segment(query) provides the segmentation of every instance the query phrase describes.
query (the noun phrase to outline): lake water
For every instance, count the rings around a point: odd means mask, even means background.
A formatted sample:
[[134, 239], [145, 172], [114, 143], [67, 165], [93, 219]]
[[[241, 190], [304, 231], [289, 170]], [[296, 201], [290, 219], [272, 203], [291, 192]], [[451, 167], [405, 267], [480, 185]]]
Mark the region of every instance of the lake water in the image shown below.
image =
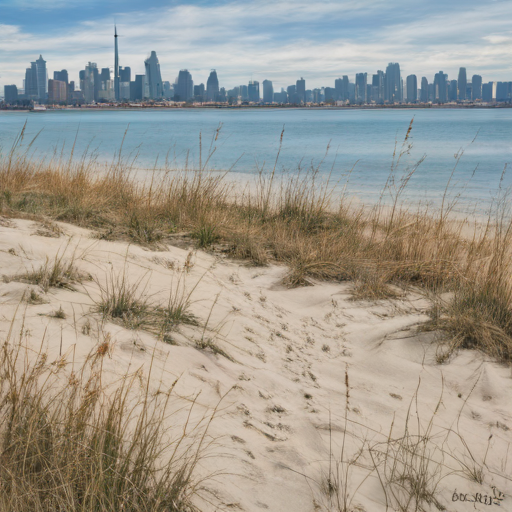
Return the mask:
[[[412, 117], [414, 121], [409, 143], [413, 145], [408, 154], [404, 155], [396, 172], [397, 180], [407, 174], [421, 158], [426, 157], [408, 183], [405, 193], [409, 201], [438, 204], [454, 168], [452, 195], [460, 192], [459, 209], [477, 206], [479, 211], [485, 211], [498, 189], [504, 168], [512, 163], [512, 109], [452, 109], [362, 110], [266, 109], [185, 109], [129, 111], [55, 111], [31, 113], [0, 112], [0, 145], [4, 154], [27, 121], [23, 150], [38, 132], [38, 137], [30, 149], [35, 158], [48, 157], [58, 152], [68, 157], [76, 138], [74, 157], [82, 156], [86, 151], [99, 162], [111, 161], [119, 150], [124, 139], [122, 155], [127, 159], [136, 157], [135, 166], [142, 169], [162, 168], [166, 164], [173, 168], [186, 166], [197, 168], [199, 161], [199, 135], [202, 139], [202, 161], [204, 165], [215, 130], [222, 124], [218, 140], [212, 144], [216, 149], [208, 163], [208, 168], [217, 170], [232, 169], [233, 176], [244, 178], [262, 168], [270, 170], [274, 167], [283, 128], [284, 134], [277, 167], [279, 171], [320, 166], [320, 173], [326, 177], [332, 170], [332, 179], [343, 185], [349, 180], [348, 191], [364, 201], [376, 201], [390, 173], [396, 140], [399, 152]], [[512, 185], [509, 171], [502, 180], [503, 189]]]

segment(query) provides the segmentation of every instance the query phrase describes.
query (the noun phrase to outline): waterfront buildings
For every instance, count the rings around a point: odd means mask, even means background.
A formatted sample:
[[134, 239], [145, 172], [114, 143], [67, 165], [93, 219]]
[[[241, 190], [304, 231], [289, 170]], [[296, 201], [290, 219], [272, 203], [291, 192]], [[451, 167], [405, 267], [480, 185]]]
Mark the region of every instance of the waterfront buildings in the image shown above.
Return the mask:
[[461, 67], [459, 71], [457, 86], [458, 84], [458, 94], [456, 98], [454, 99], [458, 99], [462, 101], [466, 100], [467, 96], [467, 76], [466, 69], [465, 67]]
[[482, 98], [482, 77], [479, 75], [473, 75], [472, 80], [472, 100], [474, 101], [483, 99]]
[[53, 104], [66, 103], [68, 94], [67, 93], [67, 83], [60, 80], [50, 79], [48, 82], [48, 103]]
[[296, 87], [297, 103], [300, 103], [305, 104], [306, 102], [306, 81], [301, 77], [300, 79], [296, 81]]
[[407, 102], [412, 103], [416, 103], [418, 99], [418, 92], [417, 79], [416, 75], [408, 75], [406, 81], [406, 90]]
[[385, 80], [385, 95], [384, 99], [390, 103], [401, 102], [402, 100], [402, 89], [400, 67], [398, 63], [389, 63], [386, 69]]
[[11, 104], [15, 104], [18, 100], [18, 90], [16, 85], [7, 85], [5, 86], [4, 87], [4, 98], [6, 103]]
[[249, 82], [247, 91], [248, 93], [248, 100], [251, 102], [259, 103], [260, 102], [260, 98], [259, 83], [260, 82], [252, 80], [250, 81]]

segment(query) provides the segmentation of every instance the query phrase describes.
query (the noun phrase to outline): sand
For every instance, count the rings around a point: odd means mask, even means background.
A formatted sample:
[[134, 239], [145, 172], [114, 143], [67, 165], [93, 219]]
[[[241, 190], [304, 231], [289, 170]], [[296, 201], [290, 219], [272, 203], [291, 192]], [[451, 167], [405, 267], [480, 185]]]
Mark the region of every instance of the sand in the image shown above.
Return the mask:
[[[375, 302], [351, 301], [351, 283], [314, 282], [313, 286], [288, 290], [279, 283], [287, 271], [284, 266], [255, 267], [211, 253], [182, 248], [167, 246], [154, 250], [124, 243], [94, 239], [91, 231], [59, 222], [62, 234], [50, 232], [31, 220], [2, 219], [0, 226], [0, 267], [4, 280], [0, 284], [0, 341], [24, 326], [22, 343], [37, 350], [42, 342], [50, 360], [65, 356], [68, 365], [79, 364], [107, 335], [113, 345], [103, 365], [114, 380], [130, 371], [140, 371], [168, 387], [179, 377], [174, 393], [183, 402], [195, 398], [196, 419], [218, 408], [208, 433], [214, 441], [199, 468], [200, 476], [217, 475], [205, 480], [196, 501], [203, 511], [219, 510], [304, 512], [318, 510], [338, 510], [326, 490], [329, 472], [348, 476], [348, 510], [375, 512], [399, 509], [388, 487], [387, 498], [381, 484], [390, 479], [391, 454], [399, 459], [407, 454], [399, 440], [405, 431], [407, 417], [411, 444], [430, 428], [430, 437], [410, 463], [417, 469], [425, 466], [435, 490], [436, 503], [422, 504], [426, 511], [443, 507], [449, 511], [501, 509], [512, 511], [512, 456], [509, 449], [512, 438], [512, 370], [473, 350], [460, 351], [443, 364], [436, 363], [437, 334], [419, 329], [428, 319], [429, 302], [420, 294], [412, 291], [398, 299]], [[138, 282], [153, 304], [166, 304], [171, 287], [184, 284], [191, 292], [191, 312], [198, 318], [200, 326], [181, 325], [172, 335], [172, 344], [161, 341], [149, 332], [121, 327], [118, 323], [104, 321], [92, 309], [110, 273], [124, 273], [132, 284]], [[38, 287], [12, 278], [36, 268], [65, 251], [66, 257], [75, 256], [78, 270], [93, 277], [70, 289], [50, 288], [46, 294]], [[45, 303], [28, 305], [23, 299], [32, 288], [41, 296]], [[50, 315], [61, 307], [67, 316], [63, 320]], [[481, 471], [481, 483], [469, 478], [472, 470]], [[406, 481], [395, 474], [395, 491]], [[192, 264], [187, 272], [182, 270], [188, 256]], [[92, 326], [88, 335], [81, 329], [87, 322]], [[388, 449], [387, 471], [382, 462]], [[16, 343], [19, 335], [11, 335], [11, 343]]]

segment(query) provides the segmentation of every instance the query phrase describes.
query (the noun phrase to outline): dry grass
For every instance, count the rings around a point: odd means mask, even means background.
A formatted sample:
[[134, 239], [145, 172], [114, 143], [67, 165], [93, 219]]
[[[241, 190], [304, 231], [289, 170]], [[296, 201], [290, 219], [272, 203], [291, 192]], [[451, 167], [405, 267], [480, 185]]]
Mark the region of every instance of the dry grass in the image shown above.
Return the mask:
[[[286, 264], [290, 269], [283, 282], [289, 286], [305, 286], [316, 280], [353, 281], [354, 298], [361, 300], [394, 298], [397, 290], [413, 286], [433, 294], [450, 291], [455, 293], [454, 301], [443, 306], [436, 318], [436, 328], [444, 329], [450, 336], [452, 350], [461, 347], [478, 348], [504, 361], [510, 361], [512, 342], [511, 318], [512, 298], [509, 262], [512, 232], [506, 197], [499, 199], [486, 225], [481, 226], [469, 218], [456, 223], [450, 216], [454, 205], [445, 194], [440, 209], [412, 211], [402, 206], [401, 199], [417, 166], [405, 169], [402, 161], [411, 149], [410, 135], [412, 123], [402, 146], [395, 149], [393, 164], [379, 202], [372, 207], [351, 206], [344, 193], [340, 195], [329, 178], [322, 178], [319, 168], [300, 169], [296, 175], [277, 174], [277, 162], [271, 173], [260, 172], [253, 187], [237, 191], [224, 175], [209, 173], [203, 164], [198, 170], [162, 171], [142, 181], [131, 174], [131, 164], [119, 158], [101, 172], [95, 171], [94, 162], [31, 161], [15, 147], [0, 162], [0, 214], [7, 216], [38, 216], [71, 222], [98, 230], [100, 238], [130, 240], [140, 244], [175, 243], [176, 236], [195, 237], [200, 247], [214, 247], [253, 264], [264, 265], [272, 261]], [[46, 289], [60, 280], [52, 278], [47, 265], [44, 271], [30, 277], [31, 282], [40, 281]]]
[[172, 388], [153, 390], [137, 374], [129, 375], [107, 387], [108, 375], [103, 375], [103, 360], [109, 352], [109, 337], [105, 339], [80, 367], [68, 372], [65, 357], [50, 364], [47, 354], [27, 352], [16, 343], [5, 342], [0, 351], [0, 478], [2, 489], [0, 496], [0, 511], [53, 512], [59, 510], [77, 512], [111, 510], [141, 512], [190, 512], [196, 510], [190, 500], [196, 493], [199, 482], [194, 476], [194, 470], [207, 444], [204, 434], [210, 420], [206, 418], [198, 427], [180, 427], [177, 436], [172, 429], [172, 414], [170, 410]]

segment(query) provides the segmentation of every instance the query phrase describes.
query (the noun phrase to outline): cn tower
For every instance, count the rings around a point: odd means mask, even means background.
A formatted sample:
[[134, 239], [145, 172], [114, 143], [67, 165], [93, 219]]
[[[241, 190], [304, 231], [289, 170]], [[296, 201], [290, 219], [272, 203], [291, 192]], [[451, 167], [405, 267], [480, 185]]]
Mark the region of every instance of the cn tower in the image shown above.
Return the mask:
[[115, 32], [114, 36], [115, 40], [115, 53], [114, 76], [114, 85], [115, 101], [119, 101], [120, 97], [120, 93], [119, 72], [119, 63], [118, 46], [118, 42], [117, 37], [118, 39], [116, 24], [115, 26]]

